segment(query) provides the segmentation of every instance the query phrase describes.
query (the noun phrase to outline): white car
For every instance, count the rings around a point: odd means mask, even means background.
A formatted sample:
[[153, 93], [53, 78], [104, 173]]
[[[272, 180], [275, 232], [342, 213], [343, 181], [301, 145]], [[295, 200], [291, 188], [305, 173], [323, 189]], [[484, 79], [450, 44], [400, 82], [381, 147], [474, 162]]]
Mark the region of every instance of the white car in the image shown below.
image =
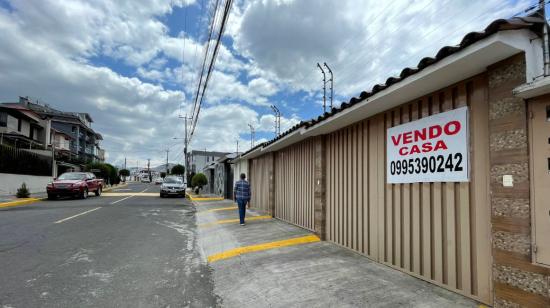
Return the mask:
[[185, 192], [186, 188], [184, 182], [178, 177], [166, 177], [163, 182], [160, 188], [160, 197], [162, 198], [169, 195], [173, 195], [185, 197]]
[[141, 180], [142, 183], [151, 183], [151, 182], [150, 178], [146, 176], [147, 177], [142, 177]]
[[163, 183], [163, 178], [159, 177], [160, 178], [156, 178], [154, 182], [158, 185]]

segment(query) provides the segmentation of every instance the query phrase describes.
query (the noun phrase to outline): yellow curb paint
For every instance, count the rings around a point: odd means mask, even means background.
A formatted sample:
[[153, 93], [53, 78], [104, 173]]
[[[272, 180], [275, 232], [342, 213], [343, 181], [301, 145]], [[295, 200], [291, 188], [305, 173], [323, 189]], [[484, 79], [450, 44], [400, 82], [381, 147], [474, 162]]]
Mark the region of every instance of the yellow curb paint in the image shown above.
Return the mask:
[[197, 198], [189, 196], [192, 201], [223, 201], [224, 199], [225, 198], [217, 197], [197, 197]]
[[36, 198], [24, 198], [24, 199], [13, 201], [8, 202], [0, 203], [0, 208], [4, 208], [18, 206], [34, 203], [38, 201], [40, 201], [44, 199]]
[[137, 192], [128, 192], [124, 193], [114, 192], [112, 193], [103, 193], [102, 196], [109, 197], [131, 196], [153, 196], [158, 197], [159, 195], [159, 193], [155, 193]]
[[[224, 220], [219, 220], [214, 222], [201, 224], [197, 225], [200, 227], [207, 227], [214, 226], [220, 224], [238, 223], [239, 221], [239, 219], [228, 219]], [[265, 215], [267, 216], [256, 216], [248, 217], [244, 220], [248, 221], [259, 220], [272, 219], [272, 216]]]
[[110, 187], [103, 189], [103, 192], [106, 192], [111, 190], [116, 189], [122, 188], [128, 186], [128, 184], [123, 184], [121, 185]]
[[211, 263], [226, 259], [232, 258], [240, 255], [254, 252], [267, 250], [297, 245], [309, 243], [319, 242], [320, 240], [318, 236], [312, 235], [302, 237], [289, 239], [266, 243], [248, 246], [236, 248], [212, 255], [207, 258], [208, 262]]
[[220, 208], [207, 210], [207, 212], [225, 211], [226, 210], [235, 210], [239, 208], [237, 207], [226, 207], [224, 208]]

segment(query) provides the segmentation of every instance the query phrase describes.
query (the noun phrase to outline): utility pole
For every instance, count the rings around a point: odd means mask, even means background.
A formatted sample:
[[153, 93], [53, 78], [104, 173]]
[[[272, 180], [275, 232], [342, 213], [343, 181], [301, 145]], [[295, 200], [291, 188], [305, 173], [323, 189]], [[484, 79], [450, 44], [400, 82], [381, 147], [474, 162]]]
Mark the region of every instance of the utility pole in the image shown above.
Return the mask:
[[185, 117], [179, 116], [179, 118], [184, 118], [184, 153], [185, 167], [186, 179], [189, 177], [190, 173], [189, 168], [188, 149], [188, 143], [189, 141], [187, 127], [188, 129], [188, 125], [187, 121], [188, 119], [192, 119], [192, 117], [188, 117], [186, 112]]
[[251, 148], [255, 147], [254, 146], [254, 142], [255, 132], [254, 127], [250, 124], [247, 125], [249, 126], [251, 133]]
[[169, 163], [168, 161], [169, 149], [166, 149], [166, 173], [168, 176], [169, 172]]
[[125, 156], [124, 167], [124, 169], [127, 169], [127, 160]]
[[237, 147], [236, 150], [237, 155], [239, 152], [239, 140], [237, 137], [236, 142]]
[[333, 82], [334, 78], [333, 77], [333, 73], [329, 66], [328, 66], [326, 62], [324, 62], [324, 66], [326, 67], [330, 74], [330, 108], [332, 111], [333, 105]]
[[317, 65], [321, 71], [323, 75], [323, 113], [327, 112], [326, 111], [326, 76], [325, 72], [322, 67], [318, 62]]
[[148, 157], [147, 161], [148, 160], [147, 167], [147, 171], [150, 181], [151, 179], [150, 164], [150, 160]]

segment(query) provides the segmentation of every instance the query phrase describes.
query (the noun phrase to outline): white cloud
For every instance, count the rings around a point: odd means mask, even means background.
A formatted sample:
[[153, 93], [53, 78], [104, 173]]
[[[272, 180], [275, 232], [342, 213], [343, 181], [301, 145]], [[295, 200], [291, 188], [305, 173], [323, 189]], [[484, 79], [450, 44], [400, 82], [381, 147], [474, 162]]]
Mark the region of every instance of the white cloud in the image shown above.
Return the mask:
[[438, 49], [447, 44], [455, 44], [468, 32], [481, 30], [493, 20], [508, 17], [528, 7], [532, 1], [521, 0], [510, 3], [494, 0], [473, 3], [469, 1], [435, 1], [431, 0], [382, 2], [371, 0], [324, 1], [314, 0], [281, 0], [269, 1], [259, 0], [247, 2], [237, 9], [232, 17], [229, 33], [234, 39], [238, 51], [249, 58], [260, 69], [273, 74], [275, 80], [286, 83], [286, 89], [303, 89], [309, 91], [320, 91], [322, 76], [315, 63], [327, 62], [335, 72], [335, 93], [348, 97], [367, 89], [376, 83], [381, 83], [407, 66], [415, 66], [423, 56], [434, 56]]
[[[304, 99], [319, 98], [321, 79], [316, 63], [326, 61], [335, 72], [335, 96], [346, 100], [397, 73], [406, 66], [415, 65], [423, 56], [433, 56], [444, 44], [454, 44], [469, 31], [482, 30], [491, 20], [512, 15], [527, 6], [531, 0], [518, 0], [511, 4], [495, 0], [481, 2], [420, 0], [383, 2], [371, 0], [322, 1], [318, 0], [236, 0], [230, 17], [226, 35], [230, 37], [220, 49], [193, 143], [193, 147], [229, 151], [236, 149], [236, 139], [240, 140], [241, 150], [248, 147], [248, 123], [252, 123], [263, 138], [273, 131], [274, 118], [269, 107], [274, 96], [305, 89]], [[203, 51], [198, 39], [182, 32], [172, 37], [164, 18], [175, 6], [200, 5], [194, 0], [97, 0], [92, 3], [78, 0], [56, 1], [17, 0], [9, 2], [13, 10], [0, 9], [0, 98], [5, 99], [25, 95], [38, 98], [64, 110], [90, 112], [94, 118], [94, 127], [106, 137], [104, 143], [111, 161], [120, 162], [127, 155], [131, 160], [153, 158], [153, 164], [162, 163], [162, 150], [171, 146], [175, 158], [181, 153], [181, 143], [170, 138], [183, 135], [183, 121], [177, 117], [181, 111], [188, 111], [196, 90], [196, 81]], [[282, 119], [282, 131], [299, 122], [300, 105], [284, 99], [278, 102], [288, 116]], [[108, 58], [123, 62], [133, 70], [128, 77], [108, 67], [97, 65], [96, 58]]]

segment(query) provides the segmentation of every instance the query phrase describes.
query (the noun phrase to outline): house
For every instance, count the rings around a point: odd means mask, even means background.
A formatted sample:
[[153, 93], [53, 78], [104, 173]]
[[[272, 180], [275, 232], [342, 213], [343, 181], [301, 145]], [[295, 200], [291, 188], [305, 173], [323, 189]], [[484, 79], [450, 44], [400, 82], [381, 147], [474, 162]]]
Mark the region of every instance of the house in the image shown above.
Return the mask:
[[100, 143], [103, 138], [101, 134], [94, 131], [91, 126], [93, 122], [91, 116], [87, 113], [64, 112], [53, 108], [46, 104], [31, 101], [28, 97], [20, 97], [18, 103], [0, 103], [0, 143], [27, 150], [39, 155], [52, 157], [52, 145], [55, 156], [56, 166], [54, 170], [54, 176], [69, 170], [80, 170], [84, 164], [91, 162], [103, 162], [105, 158], [105, 151], [101, 148]]
[[534, 15], [494, 21], [482, 31], [466, 34], [458, 46], [445, 46], [433, 57], [423, 58], [416, 67], [403, 69], [399, 75], [392, 77], [318, 117], [298, 124], [281, 135], [246, 152], [233, 161], [247, 160], [252, 190], [251, 206], [280, 219], [317, 233], [322, 239], [350, 249], [372, 260], [489, 305], [500, 307], [550, 307], [550, 242], [547, 237], [550, 232], [550, 174], [549, 170], [550, 110], [550, 61], [544, 57], [550, 47], [544, 34], [545, 20]]
[[49, 142], [49, 134], [47, 133], [49, 128], [49, 123], [45, 121], [36, 113], [30, 109], [18, 104], [8, 103], [2, 103], [0, 106], [0, 144], [10, 145], [14, 147], [32, 149], [46, 149]]
[[189, 153], [190, 168], [190, 172], [195, 174], [202, 171], [206, 166], [220, 158], [228, 154], [228, 153], [224, 152], [206, 151], [194, 150]]
[[231, 160], [237, 157], [239, 153], [231, 153], [225, 155], [213, 162], [208, 165], [203, 169], [203, 173], [207, 176], [208, 181], [207, 192], [215, 194], [223, 197], [229, 199], [233, 199], [233, 189], [234, 181], [233, 169], [231, 165]]
[[104, 161], [104, 151], [100, 148], [100, 143], [103, 139], [102, 135], [94, 131], [92, 127], [93, 120], [88, 113], [84, 113], [66, 112], [55, 109], [46, 104], [42, 104], [32, 101], [26, 97], [20, 97], [19, 105], [23, 106], [33, 111], [37, 114], [51, 122], [51, 128], [59, 135], [63, 134], [65, 140], [69, 142], [69, 149], [60, 149], [55, 155], [59, 154], [59, 159], [71, 164], [80, 165], [90, 162], [100, 162]]

